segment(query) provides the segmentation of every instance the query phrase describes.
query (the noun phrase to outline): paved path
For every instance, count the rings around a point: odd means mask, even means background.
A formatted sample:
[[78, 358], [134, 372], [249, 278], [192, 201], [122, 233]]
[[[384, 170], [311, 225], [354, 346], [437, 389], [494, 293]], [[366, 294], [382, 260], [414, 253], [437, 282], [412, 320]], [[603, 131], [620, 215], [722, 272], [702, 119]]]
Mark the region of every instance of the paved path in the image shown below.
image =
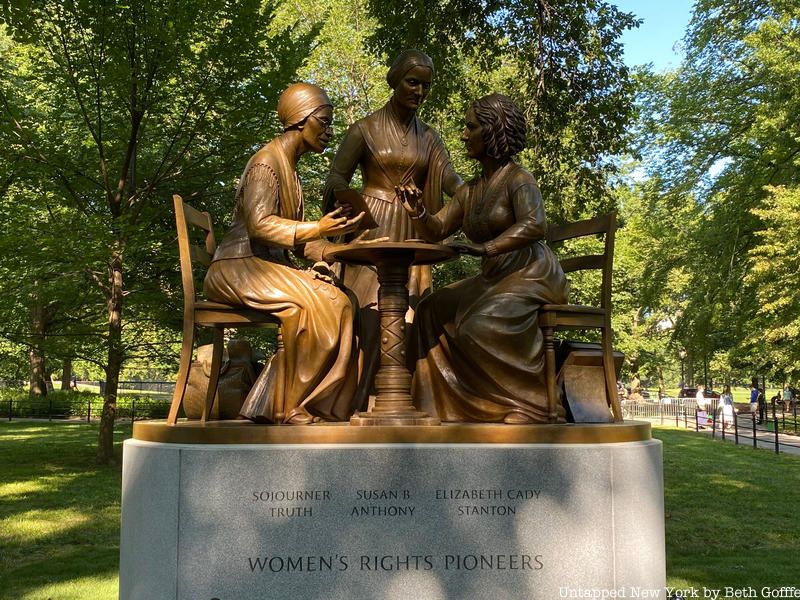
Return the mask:
[[[800, 455], [800, 436], [779, 433], [778, 438], [780, 453]], [[752, 420], [746, 416], [739, 416], [739, 439], [738, 444], [753, 448]], [[758, 448], [775, 452], [775, 432], [762, 429], [762, 425], [757, 427], [756, 440]], [[722, 441], [722, 433], [718, 428], [715, 433], [710, 426], [700, 430], [696, 433], [710, 437], [714, 435], [716, 439]], [[735, 435], [733, 429], [725, 431], [725, 442], [735, 443]], [[639, 418], [654, 424], [661, 424], [659, 416], [652, 418]], [[674, 420], [664, 419], [664, 426], [674, 426]], [[694, 423], [690, 421], [690, 427], [685, 430], [695, 432]], [[683, 420], [680, 420], [680, 428], [683, 429]]]

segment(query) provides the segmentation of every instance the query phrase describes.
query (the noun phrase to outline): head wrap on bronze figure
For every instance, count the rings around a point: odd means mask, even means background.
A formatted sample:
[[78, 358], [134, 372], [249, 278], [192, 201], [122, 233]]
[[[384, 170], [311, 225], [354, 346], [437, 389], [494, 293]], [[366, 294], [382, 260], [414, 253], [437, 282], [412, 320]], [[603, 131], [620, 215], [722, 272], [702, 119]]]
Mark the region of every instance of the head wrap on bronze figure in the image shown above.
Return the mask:
[[422, 66], [430, 69], [432, 78], [435, 74], [433, 62], [429, 56], [422, 52], [413, 49], [404, 51], [394, 60], [387, 73], [386, 79], [391, 88], [395, 89], [400, 82], [402, 78], [408, 71], [417, 66]]
[[498, 160], [508, 160], [524, 148], [526, 139], [526, 124], [523, 114], [511, 99], [501, 94], [491, 94], [475, 101], [471, 106], [479, 123], [483, 129], [483, 140], [486, 147], [487, 155]]
[[307, 83], [297, 83], [289, 86], [280, 96], [277, 109], [278, 117], [284, 127], [284, 132], [301, 123], [318, 110], [323, 107], [332, 105], [325, 91], [315, 85]]

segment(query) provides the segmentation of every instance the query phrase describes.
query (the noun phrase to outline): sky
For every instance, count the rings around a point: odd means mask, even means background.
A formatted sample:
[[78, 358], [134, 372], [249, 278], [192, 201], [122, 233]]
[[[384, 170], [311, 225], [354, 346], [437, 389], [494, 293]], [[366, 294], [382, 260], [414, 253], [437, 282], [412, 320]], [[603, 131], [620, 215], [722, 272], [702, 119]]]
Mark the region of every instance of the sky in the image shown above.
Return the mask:
[[691, 16], [693, 0], [612, 0], [622, 11], [632, 13], [643, 21], [639, 28], [627, 31], [622, 37], [624, 48], [624, 59], [628, 67], [652, 62], [654, 71], [659, 72], [665, 69], [678, 67], [681, 59], [680, 49], [675, 47], [683, 37]]

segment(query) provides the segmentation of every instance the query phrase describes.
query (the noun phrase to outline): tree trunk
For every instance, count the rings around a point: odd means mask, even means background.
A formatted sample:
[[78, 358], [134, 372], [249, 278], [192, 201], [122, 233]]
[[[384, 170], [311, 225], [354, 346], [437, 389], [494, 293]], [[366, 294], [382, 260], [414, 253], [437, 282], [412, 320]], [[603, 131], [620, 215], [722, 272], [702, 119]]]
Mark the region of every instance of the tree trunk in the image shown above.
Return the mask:
[[61, 390], [70, 390], [72, 381], [72, 361], [71, 357], [63, 358], [63, 364], [61, 382]]
[[36, 344], [32, 344], [29, 350], [30, 372], [30, 394], [34, 396], [46, 396], [47, 391], [45, 372], [45, 361], [43, 352], [40, 346]]
[[123, 253], [119, 246], [113, 252], [109, 265], [109, 296], [107, 301], [109, 334], [108, 347], [108, 363], [106, 373], [106, 385], [104, 401], [100, 425], [97, 461], [102, 464], [115, 464], [116, 460], [114, 454], [113, 435], [117, 404], [117, 395], [119, 378], [123, 361], [122, 340], [121, 335], [123, 296], [122, 277]]
[[46, 323], [45, 312], [38, 294], [38, 289], [34, 294], [31, 305], [31, 340], [29, 348], [30, 379], [30, 394], [34, 396], [43, 396], [47, 395], [45, 360], [43, 346], [46, 330]]

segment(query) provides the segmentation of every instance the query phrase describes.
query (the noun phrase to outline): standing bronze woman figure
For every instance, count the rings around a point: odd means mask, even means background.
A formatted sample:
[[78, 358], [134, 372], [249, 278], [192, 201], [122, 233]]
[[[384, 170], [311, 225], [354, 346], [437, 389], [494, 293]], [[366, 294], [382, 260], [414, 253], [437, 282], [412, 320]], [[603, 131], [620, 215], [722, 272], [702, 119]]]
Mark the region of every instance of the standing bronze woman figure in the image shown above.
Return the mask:
[[567, 282], [558, 260], [543, 242], [546, 230], [543, 201], [534, 177], [511, 158], [525, 147], [525, 117], [509, 98], [495, 93], [475, 101], [469, 109], [462, 138], [468, 155], [481, 163], [482, 174], [460, 188], [451, 202], [434, 216], [419, 200], [421, 191], [408, 185], [397, 189], [420, 234], [428, 241], [440, 241], [461, 227], [471, 242], [454, 244], [459, 251], [482, 257], [481, 273], [426, 296], [417, 308], [412, 351], [417, 359], [412, 391], [419, 408], [446, 421], [468, 421], [519, 423], [548, 422], [543, 336], [538, 323], [538, 311], [541, 304], [566, 302]]
[[[333, 205], [335, 191], [348, 188], [357, 167], [361, 170], [363, 184], [362, 195], [378, 225], [362, 238], [366, 240], [386, 237], [392, 242], [419, 237], [394, 188], [400, 185], [413, 185], [420, 189], [422, 202], [430, 212], [442, 207], [442, 193], [452, 196], [462, 181], [452, 168], [449, 156], [438, 133], [418, 118], [416, 112], [428, 94], [434, 75], [434, 66], [427, 54], [409, 49], [398, 56], [387, 73], [387, 82], [395, 92], [384, 107], [353, 124], [344, 138], [334, 160], [324, 193], [329, 206]], [[364, 368], [356, 406], [363, 406], [377, 368], [379, 349], [375, 333], [378, 329], [377, 296], [378, 285], [376, 272], [369, 267], [343, 266], [342, 278], [345, 285], [355, 293], [361, 308], [360, 330], [365, 334], [360, 338], [364, 355]], [[411, 307], [431, 288], [430, 266], [412, 268], [409, 281]]]
[[325, 244], [321, 238], [349, 233], [356, 229], [363, 214], [348, 220], [339, 208], [316, 222], [304, 222], [303, 194], [296, 170], [297, 160], [308, 151], [320, 153], [325, 149], [331, 134], [332, 106], [325, 92], [317, 86], [301, 83], [289, 87], [279, 99], [278, 114], [285, 131], [251, 157], [242, 175], [236, 195], [233, 224], [216, 251], [204, 283], [204, 293], [209, 300], [265, 311], [280, 318], [285, 346], [285, 373], [280, 372], [274, 359], [262, 372], [241, 411], [243, 416], [260, 421], [273, 421], [277, 381], [285, 381], [284, 406], [287, 423], [306, 424], [316, 419], [345, 421], [351, 414], [351, 401], [358, 379], [358, 356], [354, 328], [354, 307], [349, 297], [318, 272], [298, 270], [289, 257], [288, 249], [301, 253], [307, 243]]

